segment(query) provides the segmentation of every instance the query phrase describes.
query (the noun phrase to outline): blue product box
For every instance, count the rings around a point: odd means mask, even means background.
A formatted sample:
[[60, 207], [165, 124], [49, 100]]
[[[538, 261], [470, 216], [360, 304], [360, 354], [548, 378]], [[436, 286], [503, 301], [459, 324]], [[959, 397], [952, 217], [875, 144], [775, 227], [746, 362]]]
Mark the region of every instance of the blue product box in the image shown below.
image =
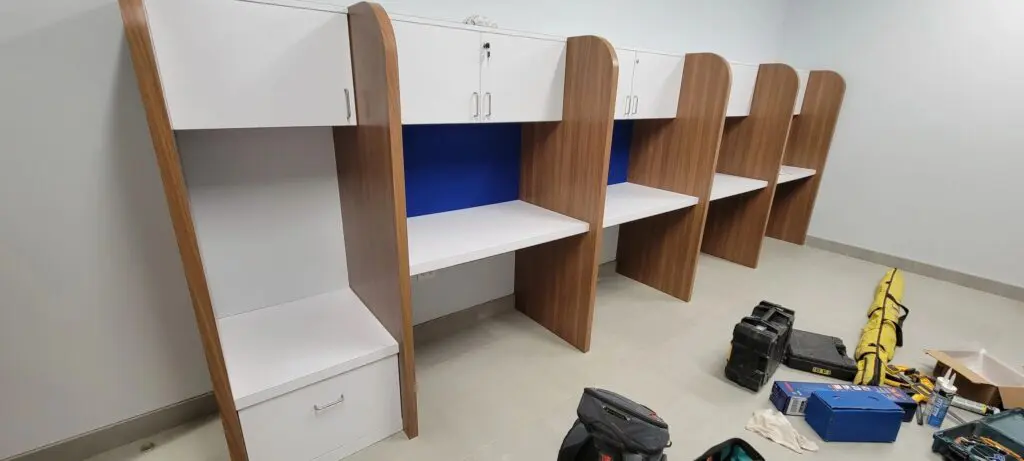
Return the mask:
[[834, 391], [822, 390], [813, 392], [807, 404], [805, 420], [823, 440], [830, 442], [892, 442], [896, 440], [901, 425], [904, 412], [898, 405], [876, 392], [870, 391]]
[[797, 416], [804, 415], [809, 398], [814, 391], [827, 390], [839, 392], [844, 391], [871, 391], [879, 393], [898, 405], [905, 411], [903, 418], [904, 423], [912, 421], [919, 405], [903, 391], [894, 387], [865, 386], [845, 384], [780, 381], [775, 381], [770, 396], [770, 400], [777, 409], [784, 414]]

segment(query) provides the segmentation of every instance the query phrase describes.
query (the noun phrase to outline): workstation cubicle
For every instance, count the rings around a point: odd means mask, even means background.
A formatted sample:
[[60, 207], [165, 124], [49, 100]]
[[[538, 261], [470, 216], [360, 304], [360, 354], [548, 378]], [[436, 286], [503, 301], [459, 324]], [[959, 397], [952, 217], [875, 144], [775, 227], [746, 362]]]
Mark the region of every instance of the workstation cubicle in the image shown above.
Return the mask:
[[704, 232], [702, 252], [753, 268], [757, 265], [794, 110], [800, 86], [796, 70], [784, 64], [763, 64], [759, 65], [733, 64], [733, 84], [727, 116], [720, 146], [712, 195], [712, 202]]
[[767, 230], [767, 236], [801, 245], [805, 243], [814, 205], [823, 176], [829, 151], [845, 93], [845, 82], [840, 75], [832, 71], [800, 72], [803, 96], [798, 102], [799, 112], [793, 117]]
[[[418, 434], [411, 278], [503, 254], [515, 254], [515, 308], [583, 353], [590, 347], [600, 241], [606, 228], [619, 225], [618, 272], [685, 301], [691, 298], [699, 250], [752, 266], [757, 262], [752, 237], [763, 238], [798, 89], [796, 73], [779, 63], [744, 69], [710, 53], [675, 55], [613, 47], [599, 36], [558, 37], [389, 14], [376, 4], [360, 3], [344, 9], [289, 7], [233, 0], [121, 0], [122, 15], [172, 222], [232, 460], [340, 458], [402, 429], [411, 438]], [[785, 155], [789, 166], [821, 171], [842, 94], [836, 74], [812, 72], [802, 112], [793, 123], [794, 147]], [[791, 192], [779, 186], [777, 234], [788, 239], [804, 219], [785, 217], [813, 204], [820, 174]], [[354, 418], [363, 422], [341, 440], [331, 435]], [[736, 103], [738, 83], [749, 86], [749, 104]], [[344, 401], [349, 412], [330, 412]]]
[[619, 273], [683, 300], [689, 300], [692, 292], [704, 221], [710, 201], [711, 182], [730, 84], [728, 63], [717, 55], [706, 53], [675, 55], [618, 49], [620, 65], [619, 100], [611, 157], [605, 227], [619, 226], [615, 256], [616, 269]]

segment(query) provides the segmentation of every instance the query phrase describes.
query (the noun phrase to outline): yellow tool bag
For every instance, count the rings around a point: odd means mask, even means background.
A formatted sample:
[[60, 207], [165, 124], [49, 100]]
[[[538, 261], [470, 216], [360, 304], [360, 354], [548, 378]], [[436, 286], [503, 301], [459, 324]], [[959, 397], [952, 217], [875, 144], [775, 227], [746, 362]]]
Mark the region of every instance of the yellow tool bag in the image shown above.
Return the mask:
[[878, 386], [884, 382], [888, 363], [892, 360], [897, 347], [901, 347], [903, 343], [902, 325], [910, 311], [902, 304], [904, 283], [902, 273], [894, 268], [887, 272], [877, 288], [874, 300], [868, 312], [868, 321], [862, 331], [862, 335], [855, 352], [855, 357], [858, 363], [858, 371], [853, 384]]

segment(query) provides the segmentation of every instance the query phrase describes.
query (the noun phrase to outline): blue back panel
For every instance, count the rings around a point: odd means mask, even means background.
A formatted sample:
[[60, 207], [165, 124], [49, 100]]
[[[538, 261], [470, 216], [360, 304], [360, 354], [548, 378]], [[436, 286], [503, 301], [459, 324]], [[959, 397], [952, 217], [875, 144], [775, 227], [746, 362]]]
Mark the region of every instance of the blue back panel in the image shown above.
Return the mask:
[[626, 182], [629, 162], [629, 155], [630, 151], [633, 127], [633, 121], [629, 120], [618, 120], [614, 122], [608, 180], [609, 185]]
[[403, 137], [407, 216], [412, 217], [515, 200], [519, 198], [521, 139], [521, 124], [448, 124], [444, 125], [403, 125]]

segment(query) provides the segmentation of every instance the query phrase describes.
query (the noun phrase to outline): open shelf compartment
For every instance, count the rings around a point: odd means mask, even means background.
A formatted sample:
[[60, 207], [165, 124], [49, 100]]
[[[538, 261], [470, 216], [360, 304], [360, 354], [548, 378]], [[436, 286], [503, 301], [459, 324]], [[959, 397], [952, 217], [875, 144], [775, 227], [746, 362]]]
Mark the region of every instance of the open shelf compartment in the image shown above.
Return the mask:
[[304, 387], [398, 353], [398, 345], [352, 290], [348, 288], [219, 319], [218, 324], [223, 352], [234, 399], [239, 410]]
[[748, 178], [720, 173], [715, 173], [711, 194], [711, 201], [717, 200], [766, 188], [768, 184], [767, 181]]
[[669, 212], [694, 206], [698, 203], [698, 198], [691, 196], [626, 182], [608, 186], [606, 196], [603, 226], [605, 228]]
[[408, 218], [408, 227], [410, 275], [416, 275], [493, 256], [588, 232], [589, 224], [520, 200]]
[[783, 165], [780, 170], [778, 177], [777, 184], [781, 184], [810, 177], [816, 174], [816, 170], [812, 169]]

